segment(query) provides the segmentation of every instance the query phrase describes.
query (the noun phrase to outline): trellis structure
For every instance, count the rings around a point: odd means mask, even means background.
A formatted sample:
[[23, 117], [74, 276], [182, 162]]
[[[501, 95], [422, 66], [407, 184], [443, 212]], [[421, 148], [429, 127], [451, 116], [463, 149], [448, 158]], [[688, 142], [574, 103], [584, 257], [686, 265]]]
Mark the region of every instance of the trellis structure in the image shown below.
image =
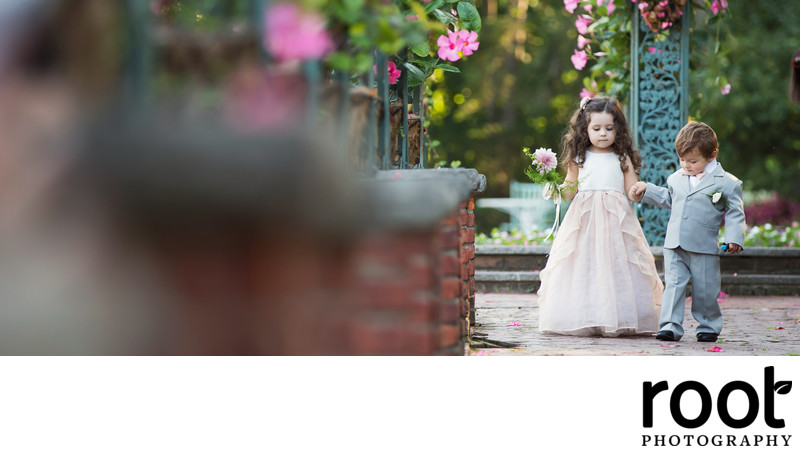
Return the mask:
[[[679, 28], [666, 33], [666, 39], [658, 39], [641, 18], [637, 8], [632, 8], [631, 71], [631, 84], [629, 108], [629, 117], [635, 144], [643, 157], [642, 180], [661, 186], [666, 186], [666, 178], [678, 168], [678, 160], [673, 144], [678, 132], [688, 120], [689, 86], [689, 43], [690, 7], [687, 1]], [[669, 210], [646, 204], [640, 204], [637, 209], [646, 238], [651, 245], [662, 245], [669, 216]]]

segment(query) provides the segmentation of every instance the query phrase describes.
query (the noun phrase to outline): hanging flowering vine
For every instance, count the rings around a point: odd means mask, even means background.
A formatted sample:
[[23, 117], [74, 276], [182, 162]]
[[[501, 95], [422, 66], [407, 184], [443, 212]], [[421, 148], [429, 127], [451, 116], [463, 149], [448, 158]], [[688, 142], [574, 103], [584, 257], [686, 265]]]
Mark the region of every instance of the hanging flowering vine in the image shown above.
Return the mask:
[[[576, 70], [590, 69], [590, 75], [584, 79], [584, 87], [581, 92], [580, 97], [593, 97], [598, 93], [623, 98], [628, 94], [630, 80], [631, 8], [638, 10], [640, 17], [651, 31], [656, 34], [656, 39], [664, 39], [666, 35], [678, 26], [682, 18], [684, 9], [689, 0], [615, 0], [563, 0], [566, 11], [576, 15], [575, 25], [578, 35], [575, 51], [570, 59]], [[724, 0], [693, 0], [691, 6], [695, 12], [705, 11], [707, 17], [706, 24], [716, 22], [719, 18], [728, 13], [728, 3]], [[715, 75], [711, 80], [722, 95], [728, 94], [732, 88], [724, 76]], [[650, 52], [657, 52], [656, 48], [650, 48]], [[631, 7], [623, 7], [624, 3]]]

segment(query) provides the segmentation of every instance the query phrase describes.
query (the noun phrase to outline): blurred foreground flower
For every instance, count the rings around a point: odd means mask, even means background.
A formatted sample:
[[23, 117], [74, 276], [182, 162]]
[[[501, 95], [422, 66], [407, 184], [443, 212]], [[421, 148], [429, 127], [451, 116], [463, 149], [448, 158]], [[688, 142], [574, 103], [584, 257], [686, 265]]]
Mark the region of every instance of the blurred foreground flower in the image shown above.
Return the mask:
[[301, 11], [296, 3], [277, 3], [268, 7], [265, 14], [265, 24], [264, 47], [275, 59], [282, 62], [315, 59], [321, 58], [334, 49], [334, 44], [326, 29], [325, 19], [317, 13]]

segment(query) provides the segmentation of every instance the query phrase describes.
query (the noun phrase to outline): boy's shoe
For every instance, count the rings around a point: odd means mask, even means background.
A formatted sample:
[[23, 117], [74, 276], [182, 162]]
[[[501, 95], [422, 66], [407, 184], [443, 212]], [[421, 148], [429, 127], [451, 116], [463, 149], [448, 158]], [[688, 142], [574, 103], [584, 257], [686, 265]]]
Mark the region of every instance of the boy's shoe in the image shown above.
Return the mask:
[[700, 342], [716, 342], [719, 336], [715, 333], [708, 333], [702, 332], [704, 333], [698, 333], [697, 336], [697, 341]]
[[660, 330], [656, 335], [656, 339], [661, 340], [671, 341], [675, 341], [677, 340], [675, 335], [673, 331], [667, 330]]

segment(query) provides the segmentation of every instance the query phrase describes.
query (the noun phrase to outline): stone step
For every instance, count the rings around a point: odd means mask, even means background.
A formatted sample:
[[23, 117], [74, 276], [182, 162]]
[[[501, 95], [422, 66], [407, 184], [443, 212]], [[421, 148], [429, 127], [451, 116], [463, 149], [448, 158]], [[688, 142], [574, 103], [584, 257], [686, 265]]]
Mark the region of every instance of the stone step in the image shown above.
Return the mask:
[[[800, 275], [772, 274], [740, 274], [722, 274], [721, 279], [722, 292], [732, 295], [800, 295]], [[532, 293], [538, 290], [540, 284], [539, 271], [496, 271], [476, 270], [475, 275], [476, 291], [482, 293]], [[663, 282], [664, 277], [662, 272], [660, 276]]]
[[[751, 247], [736, 255], [721, 255], [720, 266], [722, 274], [775, 274], [800, 275], [800, 248], [783, 248]], [[480, 245], [476, 247], [475, 265], [476, 269], [488, 271], [534, 271], [544, 268], [550, 250], [550, 246], [502, 246]], [[650, 248], [655, 258], [656, 266], [659, 272], [663, 272], [663, 256], [661, 247], [655, 246]]]

